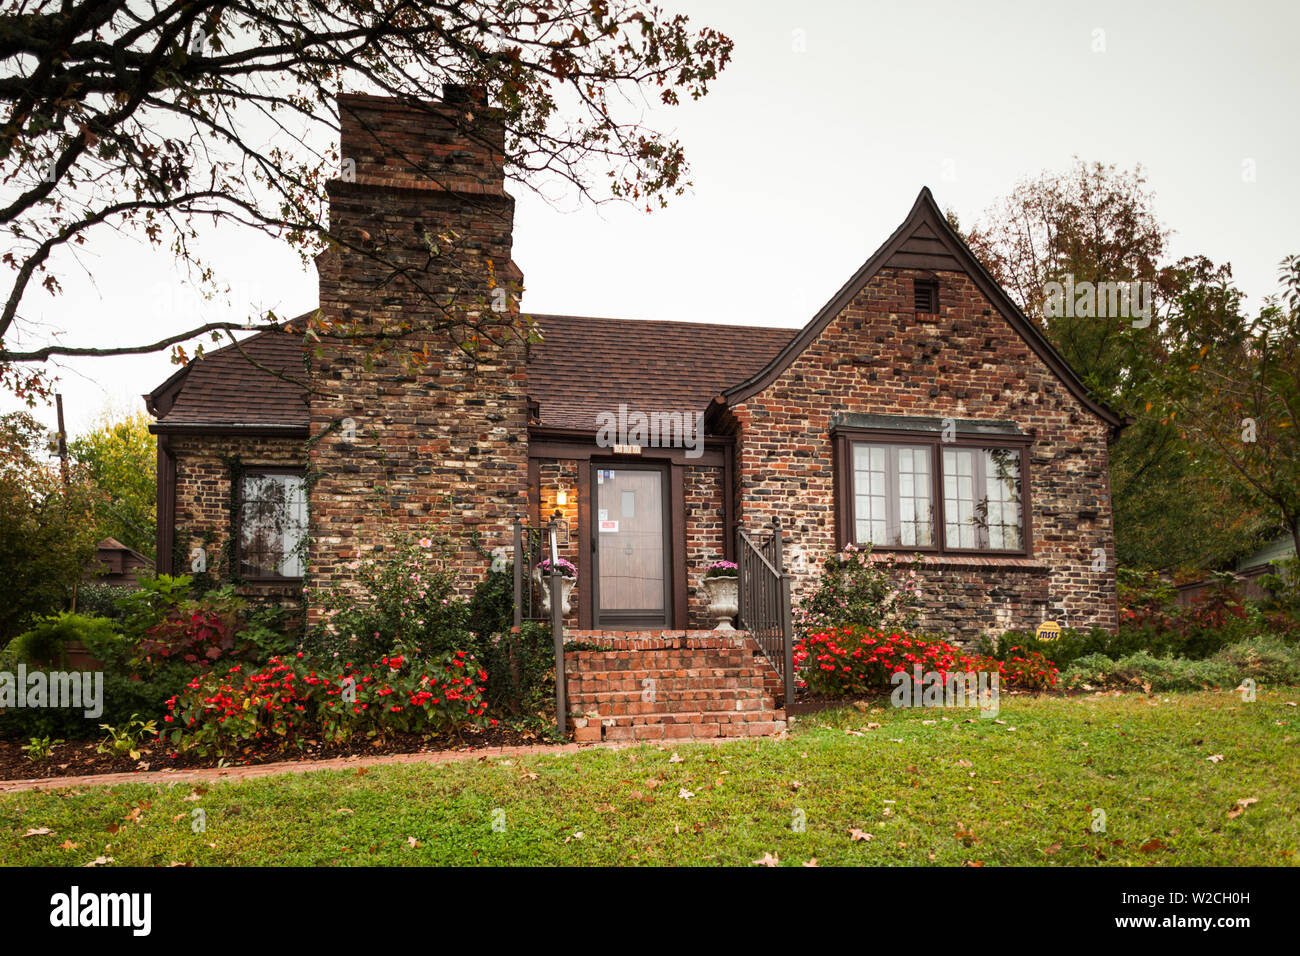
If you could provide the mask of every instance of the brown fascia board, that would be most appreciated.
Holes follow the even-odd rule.
[[[229,434],[294,437],[308,437],[310,433],[309,425],[274,423],[206,422],[155,422],[149,426],[149,431],[154,434],[209,435],[225,435]]]
[[[161,418],[169,411],[185,379],[195,364],[192,361],[179,369],[160,385],[151,392],[143,395],[147,410],[156,418]]]
[[[946,243],[955,257],[966,266],[970,277],[1033,351],[1042,359],[1065,386],[1087,409],[1110,426],[1112,439],[1128,420],[1090,396],[1086,387],[1033,321],[1026,316],[987,271],[942,214],[928,187],[923,187],[906,219],[805,327],[764,368],[748,379],[726,390],[710,404],[709,415],[719,415],[722,406],[739,404],[766,388],[817,338],[831,321],[843,311],[892,256],[918,225],[928,223]]]

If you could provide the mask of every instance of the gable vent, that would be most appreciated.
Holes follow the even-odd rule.
[[[919,280],[914,282],[914,305],[916,313],[938,314],[938,282]]]

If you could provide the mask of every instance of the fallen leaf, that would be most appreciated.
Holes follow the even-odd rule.
[[[71,850],[79,848],[81,844],[75,843],[68,839],[59,845],[59,849],[67,850]]]
[[[751,861],[754,864],[769,867],[775,867],[779,865],[779,858],[769,853],[765,852],[763,857],[757,860]]]
[[[852,828],[847,831],[851,838],[851,842],[870,841],[875,838],[869,833],[857,828]]]
[[[817,868],[818,866],[817,858],[814,857],[800,865],[806,868]]]
[[[113,857],[100,856],[82,866],[84,867],[95,867],[109,864],[113,861]]]
[[[1238,799],[1235,806],[1227,812],[1228,819],[1235,819],[1241,816],[1245,811],[1248,806],[1258,802],[1258,798],[1251,797]]]
[[[1062,845],[1060,842],[1055,842],[1049,846],[1043,851],[1047,855],[1053,855],[1059,851]]]
[[[1165,844],[1157,838],[1153,838],[1139,847],[1140,852],[1152,852],[1168,848]]]
[[[673,752],[669,759],[669,763],[679,763],[684,761],[684,758],[680,757],[679,753]]]
[[[1209,762],[1216,763],[1220,762],[1224,760],[1224,756],[1220,754],[1216,754],[1210,756],[1206,758]]]
[[[24,839],[34,836],[47,835],[53,832],[47,827],[42,827],[38,828],[30,828],[23,836]]]
[[[420,845],[416,837],[411,836],[407,838],[407,845],[413,848],[418,848]]]
[[[696,795],[684,787],[679,789],[678,797],[684,799],[691,799]]]

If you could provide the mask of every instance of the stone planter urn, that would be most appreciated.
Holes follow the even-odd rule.
[[[734,576],[705,577],[703,584],[709,598],[708,614],[716,620],[715,630],[727,631],[734,630],[731,621],[738,613],[738,578]]]
[[[541,596],[541,607],[544,614],[551,614],[551,597],[550,574],[543,574],[543,569],[538,567],[533,570],[533,578],[536,589]],[[561,582],[561,616],[567,616],[570,612],[570,596],[577,579],[563,575]]]

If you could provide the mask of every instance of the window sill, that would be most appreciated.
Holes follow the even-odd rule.
[[[1031,557],[1008,555],[947,555],[922,553],[920,557],[919,566],[927,568],[977,569],[981,570],[992,569],[1021,571],[1031,573],[1050,573],[1052,569],[1050,565]],[[911,563],[914,553],[902,550],[883,552],[874,550],[869,557],[872,562],[885,562],[891,559],[900,563]]]

